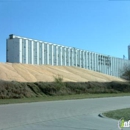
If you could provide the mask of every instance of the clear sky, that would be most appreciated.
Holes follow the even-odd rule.
[[[6,62],[6,40],[9,34],[13,34],[21,36],[35,39],[53,43],[60,44],[66,46],[74,47],[95,52],[112,56],[122,58],[124,54],[128,59],[127,52],[127,47],[130,43],[130,0],[0,0],[0,62]]]

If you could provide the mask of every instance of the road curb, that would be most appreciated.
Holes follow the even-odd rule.
[[[102,118],[108,118],[101,113],[97,115]]]

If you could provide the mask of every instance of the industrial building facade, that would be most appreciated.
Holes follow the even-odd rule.
[[[33,64],[43,65],[42,64],[48,65],[67,66],[74,66],[83,68],[100,72],[106,74],[118,77],[122,76],[120,71],[124,66],[125,64],[130,65],[130,60],[121,59],[121,58],[112,57],[108,55],[104,55],[96,53],[89,51],[77,49],[73,47],[68,47],[60,45],[50,43],[41,41],[18,36],[11,34],[7,40],[6,41],[6,62],[16,63]]]

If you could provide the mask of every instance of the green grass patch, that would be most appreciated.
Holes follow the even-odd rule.
[[[70,95],[54,96],[46,96],[46,95],[38,97],[23,98],[17,99],[0,99],[0,104],[8,104],[21,103],[25,103],[38,102],[51,101],[64,100],[68,100],[81,99],[96,98],[112,97],[125,96],[130,96],[130,93],[116,93],[118,94],[112,93],[107,93],[103,94],[103,93],[101,94],[76,94]]]
[[[125,108],[127,109],[122,109],[111,111],[104,113],[102,114],[105,115],[107,117],[119,120],[120,119],[123,117],[126,121],[130,120],[130,108]]]

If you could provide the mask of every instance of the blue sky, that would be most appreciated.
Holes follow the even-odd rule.
[[[9,34],[15,34],[21,36],[49,42],[78,48],[95,52],[121,58],[125,55],[127,59],[127,47],[130,43],[130,1],[126,0],[95,0],[0,0],[0,62],[6,62],[6,40]]]

